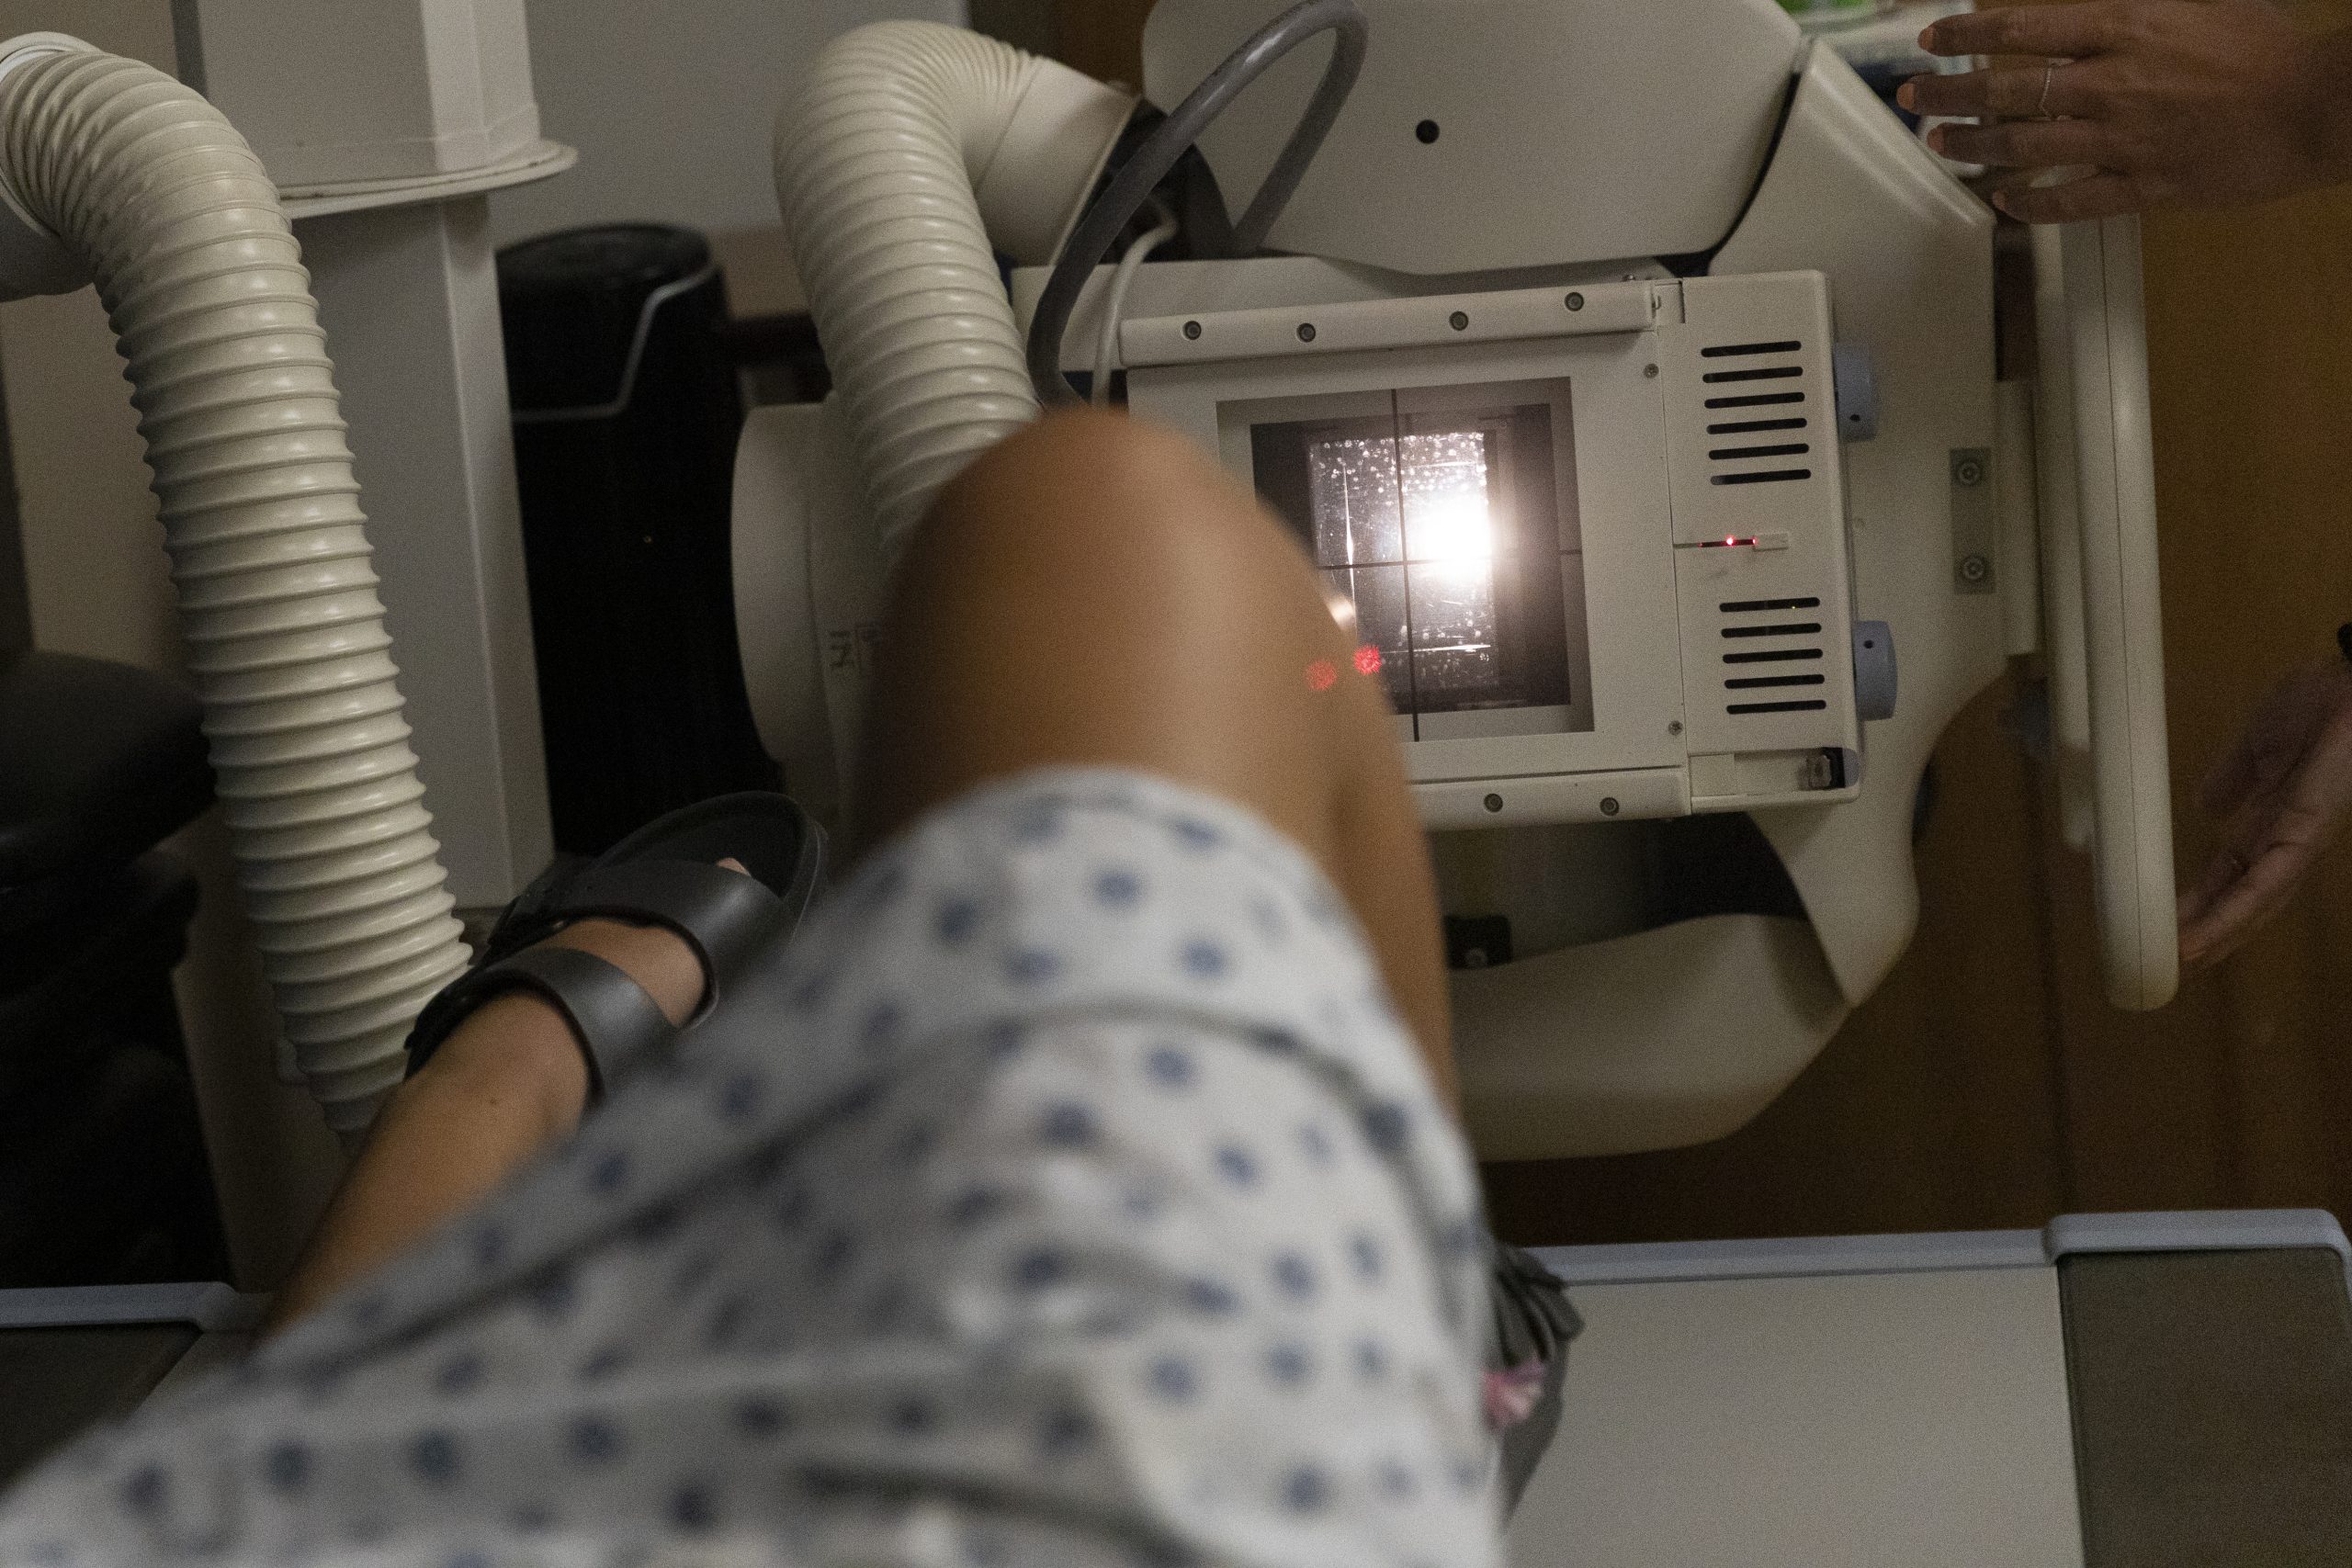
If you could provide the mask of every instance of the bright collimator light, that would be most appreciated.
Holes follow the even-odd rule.
[[[1458,492],[1429,498],[1413,508],[1408,520],[1409,553],[1415,560],[1447,564],[1482,564],[1492,561],[1495,552],[1495,531],[1490,509],[1483,495]]]

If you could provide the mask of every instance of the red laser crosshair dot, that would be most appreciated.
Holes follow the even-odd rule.
[[[1309,665],[1306,671],[1306,680],[1310,690],[1319,693],[1330,690],[1338,681],[1338,671],[1330,660],[1317,660]]]
[[[1384,667],[1384,659],[1380,649],[1376,646],[1363,645],[1357,649],[1353,657],[1354,665],[1359,673],[1367,676],[1378,674]]]

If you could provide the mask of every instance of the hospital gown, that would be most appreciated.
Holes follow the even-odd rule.
[[[1494,1443],[1480,1407],[1486,1254],[1472,1168],[1348,910],[1298,848],[1233,805],[1133,774],[1061,771],[998,784],[931,816],[863,866],[787,950],[687,1034],[672,1062],[627,1084],[568,1144],[408,1256],[218,1378],[67,1450],[0,1506],[0,1564],[58,1568],[179,1560],[406,1564],[710,1562],[984,1568],[998,1564],[1477,1568],[1498,1562]]]

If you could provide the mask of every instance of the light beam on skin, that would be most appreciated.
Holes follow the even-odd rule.
[[[1340,667],[1333,660],[1317,659],[1307,666],[1306,680],[1310,690],[1318,693],[1328,692],[1337,685],[1340,676]],[[1378,675],[1385,667],[1385,657],[1378,648],[1366,644],[1358,647],[1351,657],[1352,667],[1358,674],[1368,677]]]

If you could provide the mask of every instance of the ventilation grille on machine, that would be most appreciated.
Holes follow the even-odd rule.
[[[1818,597],[1790,597],[1722,603],[1725,710],[1732,716],[1824,711],[1829,705],[1821,692],[1826,682]]]
[[[1700,354],[1715,367],[1702,371],[1712,484],[1718,486],[1765,484],[1807,480],[1813,477],[1810,389],[1804,384],[1806,371],[1798,356],[1804,345],[1796,340],[1707,346]]]

